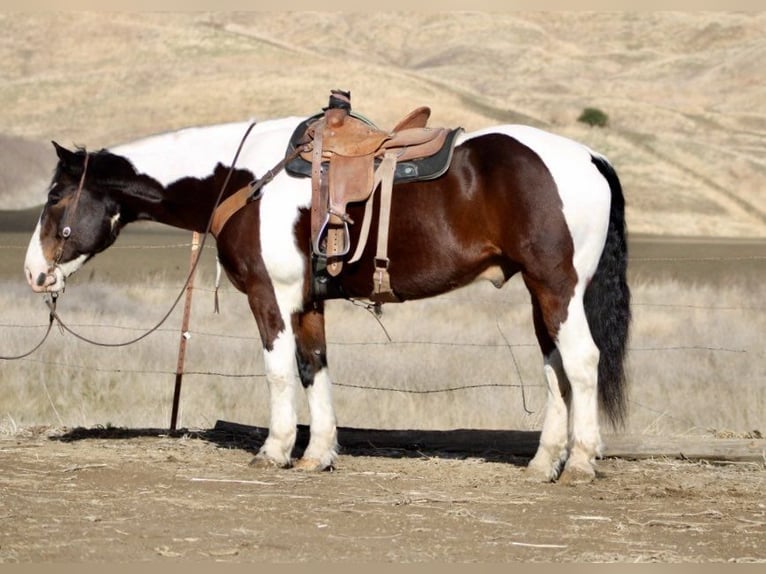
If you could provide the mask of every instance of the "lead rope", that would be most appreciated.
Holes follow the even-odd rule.
[[[178,304],[185,292],[195,272],[200,259],[198,256],[191,268],[180,292],[170,308],[157,324],[141,335],[128,341],[113,343],[106,343],[93,340],[77,333],[65,324],[56,311],[56,298],[51,301],[45,301],[50,311],[51,323],[55,319],[61,328],[80,340],[93,345],[104,347],[119,347],[131,345],[145,338],[158,329],[167,320]],[[211,227],[215,210],[220,203],[234,170],[242,148],[250,132],[256,123],[252,122],[247,129],[240,142],[226,178],[217,197],[199,248],[201,254]],[[86,174],[82,175],[80,191]],[[80,198],[78,193],[75,200]],[[87,165],[87,153],[86,155],[86,167]]]
[[[19,360],[28,357],[38,350],[44,343],[52,330],[54,319],[52,311],[49,315],[49,322],[45,333],[40,341],[30,350],[22,354],[9,356],[0,355],[0,360]],[[57,294],[51,294],[52,300],[51,304],[54,310],[55,309]]]

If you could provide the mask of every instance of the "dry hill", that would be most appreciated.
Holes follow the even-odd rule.
[[[503,122],[531,123],[578,139],[607,154],[621,173],[627,196],[631,231],[661,234],[766,237],[766,83],[762,74],[766,53],[766,13],[687,12],[609,13],[572,12],[444,13],[87,13],[0,13],[0,209],[18,209],[41,203],[53,163],[49,139],[96,148],[188,125],[313,113],[325,104],[328,90],[337,87],[351,89],[356,109],[387,127],[417,105],[431,105],[434,124],[461,125],[469,130]],[[591,128],[576,120],[585,107],[598,107],[610,117],[607,128]]]

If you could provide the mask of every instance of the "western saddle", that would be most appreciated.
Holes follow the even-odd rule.
[[[327,108],[304,122],[297,128],[288,147],[285,169],[293,176],[310,177],[312,182],[311,222],[312,268],[312,297],[317,300],[330,296],[329,283],[340,273],[351,246],[349,226],[355,224],[346,211],[349,203],[366,202],[360,237],[354,253],[346,263],[351,264],[361,259],[368,237],[374,192],[380,186],[381,196],[373,288],[370,300],[380,303],[398,300],[390,285],[387,250],[392,190],[394,182],[415,181],[438,178],[449,168],[456,136],[462,129],[432,128],[426,126],[430,113],[429,107],[419,107],[406,116],[390,131],[381,130],[364,117],[351,112],[350,93],[332,89]]]

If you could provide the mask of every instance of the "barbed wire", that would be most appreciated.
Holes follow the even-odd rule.
[[[519,383],[471,383],[435,388],[419,389],[366,385],[334,381],[334,386],[359,390],[421,395],[445,393],[491,388],[522,389],[527,388],[545,388],[543,383],[527,383],[522,380],[519,365],[515,365]],[[402,340],[370,341],[327,341],[328,347],[422,346],[458,348],[537,348],[537,342],[511,343],[507,340],[487,343],[448,341]],[[25,358],[22,362],[34,362],[58,368],[81,371],[133,375],[164,376],[176,376],[176,371],[156,369],[131,369],[98,367]],[[635,301],[631,304],[635,307],[715,311],[765,311],[765,306],[711,305],[665,302]],[[766,261],[766,256],[754,255],[739,256],[679,257],[632,257],[629,261],[642,262],[669,262],[680,263],[691,262]],[[677,345],[668,347],[647,346],[641,347],[629,347],[629,352],[702,352],[747,354],[748,350],[706,345]],[[184,376],[232,379],[254,379],[265,378],[267,374],[260,372],[234,373],[210,370],[184,370]],[[112,249],[134,250],[189,249],[192,242],[145,245],[115,245]],[[194,336],[246,341],[260,343],[259,335],[238,335],[200,330],[190,331]],[[471,298],[470,302],[510,306],[528,306],[530,302],[499,297],[476,296]],[[78,328],[102,329],[132,331],[144,331],[144,327],[91,323],[72,323]],[[36,329],[48,327],[42,323],[33,325],[9,323],[0,323],[0,328],[13,329]],[[140,285],[141,290],[176,292],[176,288],[148,285]],[[446,303],[454,303],[458,296],[446,294],[438,298]],[[195,285],[193,290],[204,293],[214,293],[214,289]],[[26,249],[26,246],[2,244],[0,249]],[[161,328],[157,332],[178,334],[178,328]],[[236,289],[228,285],[223,288],[223,293],[240,294]],[[215,246],[209,245],[204,248],[214,250]]]
[[[473,342],[407,340],[375,341],[341,341],[327,340],[328,347],[409,346],[424,346],[466,348],[491,348],[496,349],[509,348],[537,348],[538,344],[534,342],[526,342],[512,343],[504,341],[500,342],[477,343]],[[747,353],[747,349],[741,349],[703,345],[679,345],[667,347],[629,347],[628,352],[684,351],[702,351],[736,353]],[[189,330],[191,336],[200,337],[223,338],[244,341],[252,341],[260,343],[260,337],[256,335],[252,336],[236,335],[221,333]],[[86,327],[98,327],[106,329],[137,331],[145,330],[140,327],[131,327],[90,324],[73,324],[72,325],[79,328]],[[44,328],[46,325],[16,325],[0,323],[0,328]],[[156,331],[177,336],[179,333],[178,329],[164,328]]]
[[[637,307],[682,309],[687,309],[711,311],[766,311],[766,306],[707,305],[672,303],[634,302],[630,306]],[[71,326],[79,328],[95,328],[134,331],[146,330],[144,326],[127,326],[104,323],[78,323],[72,322]],[[246,336],[212,332],[198,331],[191,331],[196,335],[217,337],[233,339],[254,340],[260,339],[257,335]],[[38,323],[28,324],[0,322],[0,328],[19,329],[34,329],[47,327],[47,323]],[[389,343],[388,341],[374,342],[358,341],[360,342],[335,342],[335,344],[356,345],[372,345]],[[453,344],[428,341],[393,341],[394,343],[407,344]],[[177,333],[178,329],[170,328],[161,328],[156,331]],[[478,298],[488,302],[506,304],[506,301],[484,299]],[[205,291],[214,292],[213,289],[194,287],[194,291]],[[534,345],[534,343],[525,343],[517,346],[525,346]],[[441,296],[441,300],[448,300],[448,297]],[[496,346],[505,346],[501,342]],[[526,302],[517,304],[530,305]],[[152,289],[150,286],[145,289]]]
[[[408,394],[429,394],[451,392],[481,388],[501,388],[544,387],[544,384],[498,383],[473,383],[462,385],[455,385],[434,389],[417,389],[363,385],[333,381],[334,386],[374,391],[394,392]],[[176,371],[151,369],[129,369],[94,367],[83,365],[75,365],[68,363],[32,359],[28,361],[41,364],[46,366],[79,371],[141,375],[156,375],[172,377],[176,375]],[[231,373],[208,370],[189,370],[184,372],[184,376],[200,376],[237,379],[250,378],[266,378],[266,372]]]

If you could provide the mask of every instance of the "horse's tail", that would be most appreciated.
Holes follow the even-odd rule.
[[[627,410],[625,357],[631,317],[630,292],[627,282],[627,249],[625,215],[625,203],[621,184],[613,166],[602,156],[593,153],[592,162],[609,184],[611,191],[611,204],[607,237],[596,272],[585,292],[584,299],[585,310],[592,336],[600,352],[598,371],[598,388],[601,407],[615,428],[623,425]]]

